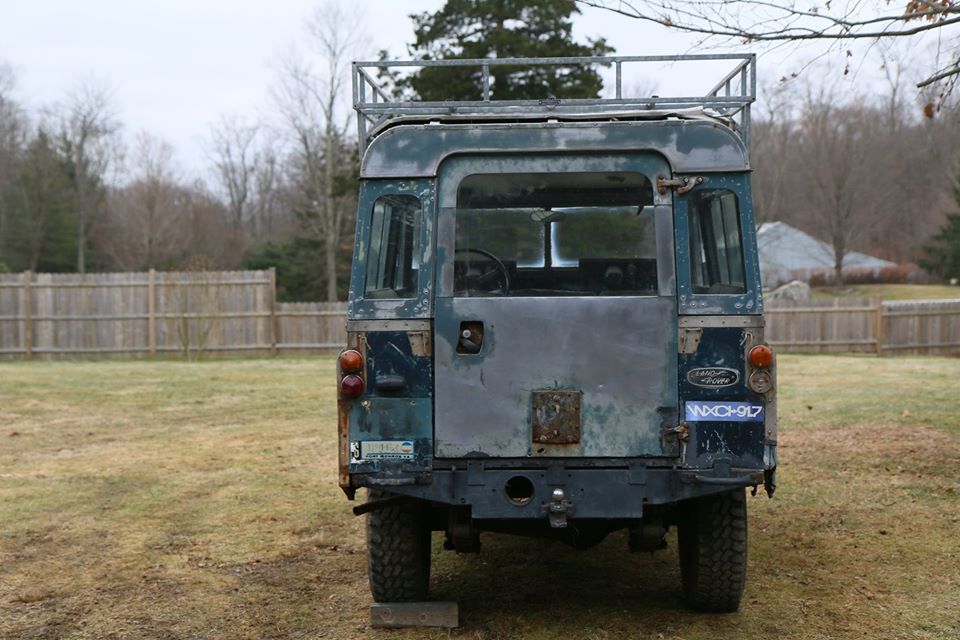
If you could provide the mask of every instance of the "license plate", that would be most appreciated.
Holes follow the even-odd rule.
[[[354,460],[412,460],[414,456],[414,445],[413,441],[385,440],[378,440],[374,441],[359,441],[352,443],[352,452]]]
[[[762,422],[764,418],[764,406],[745,402],[701,401],[687,401],[685,405],[685,421],[690,422]]]

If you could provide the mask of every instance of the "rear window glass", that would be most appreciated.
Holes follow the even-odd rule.
[[[372,216],[365,288],[365,297],[371,299],[416,298],[419,267],[419,248],[421,216],[421,203],[417,197],[409,195],[390,195],[380,197],[375,201]]]
[[[467,176],[459,186],[456,216],[454,295],[462,297],[504,296],[613,296],[657,294],[657,270],[651,184],[643,174],[617,171],[613,173],[484,174]]]
[[[696,294],[717,294],[742,293],[746,291],[739,210],[736,194],[729,190],[721,189],[695,191],[689,197],[689,243],[692,292]]]

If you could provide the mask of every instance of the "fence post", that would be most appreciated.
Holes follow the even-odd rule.
[[[278,326],[278,320],[276,312],[276,271],[275,267],[270,267],[269,272],[269,293],[270,315],[271,355],[275,356],[277,352]]]
[[[149,353],[151,357],[155,356],[157,352],[156,301],[155,269],[151,268],[148,273],[148,329]]]
[[[28,270],[24,272],[23,299],[23,312],[24,324],[23,337],[26,359],[32,359],[33,355],[33,338],[32,305],[32,295],[31,288],[32,272]]]
[[[884,309],[882,298],[874,298],[874,304],[876,305],[875,316],[876,355],[880,356],[883,355],[885,336]]]

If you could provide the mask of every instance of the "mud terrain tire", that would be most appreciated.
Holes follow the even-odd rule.
[[[747,518],[745,489],[732,491],[696,499],[688,503],[678,528],[678,541],[683,592],[687,604],[696,609],[711,612],[736,612],[739,607],[746,579],[747,551]]]
[[[426,598],[429,584],[431,532],[423,505],[414,503],[402,503],[367,513],[367,541],[369,582],[374,602],[403,602],[420,601]],[[367,497],[370,502],[385,498],[391,495],[378,490],[370,490]]]

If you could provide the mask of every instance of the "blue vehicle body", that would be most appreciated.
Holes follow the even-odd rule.
[[[489,118],[415,113],[383,119],[364,151],[348,316],[348,351],[359,353],[363,365],[357,370],[338,369],[338,380],[360,377],[361,392],[341,395],[339,407],[340,485],[350,498],[363,486],[393,499],[429,506],[430,528],[447,531],[447,545],[460,551],[476,551],[479,529],[552,536],[586,547],[616,528],[629,527],[636,548],[657,548],[679,505],[698,498],[763,484],[771,495],[775,487],[776,443],[775,362],[754,363],[753,348],[764,345],[761,290],[751,197],[749,160],[741,129],[714,114],[665,109],[616,115],[528,111],[520,118],[501,110]],[[624,244],[620,227],[637,238]]]

